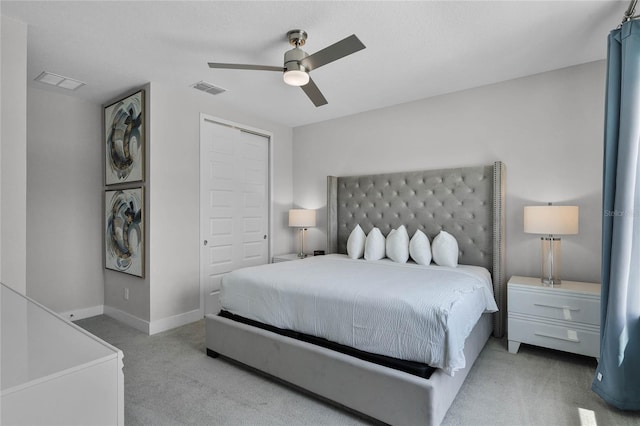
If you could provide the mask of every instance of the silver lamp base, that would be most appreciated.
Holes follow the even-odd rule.
[[[541,237],[542,257],[542,273],[541,282],[548,286],[559,286],[561,283],[560,275],[561,267],[561,239],[558,237],[554,237],[551,235],[546,237]]]
[[[307,257],[307,256],[304,252],[304,235],[307,228],[299,228],[299,229],[300,251],[297,256],[297,257],[302,259]]]

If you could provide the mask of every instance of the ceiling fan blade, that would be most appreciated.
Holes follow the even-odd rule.
[[[304,66],[308,71],[315,69],[363,49],[366,47],[358,38],[355,34],[354,34],[319,51],[301,60],[300,64]]]
[[[308,83],[301,87],[302,89],[314,104],[317,107],[324,105],[328,103],[326,99],[320,91],[313,80],[310,78]]]
[[[215,63],[208,62],[209,68],[228,69],[253,70],[275,71],[284,72],[284,67],[262,65],[242,64]]]

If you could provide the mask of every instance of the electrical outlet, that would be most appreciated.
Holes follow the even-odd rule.
[[[130,289],[126,288],[124,290],[124,298],[125,300],[129,300],[129,290]]]

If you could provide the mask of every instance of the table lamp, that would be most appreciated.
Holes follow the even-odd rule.
[[[546,236],[541,237],[542,251],[542,273],[541,282],[547,285],[553,286],[561,284],[560,274],[561,268],[561,239],[556,235],[564,235],[577,234],[579,227],[579,206],[556,206],[550,204],[546,206],[524,206],[524,233],[544,234]]]
[[[304,258],[307,256],[304,252],[304,232],[310,227],[316,227],[316,210],[300,209],[291,209],[289,212],[289,227],[293,227],[298,228],[299,232],[300,246],[300,250],[298,254],[298,258]]]

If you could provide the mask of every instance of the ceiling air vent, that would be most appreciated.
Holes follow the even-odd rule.
[[[33,80],[47,84],[70,90],[75,90],[80,87],[85,85],[85,83],[75,79],[52,73],[44,71]]]
[[[198,82],[193,84],[190,86],[196,89],[213,95],[217,95],[222,93],[226,91],[226,89],[219,87],[204,81],[200,81]]]

